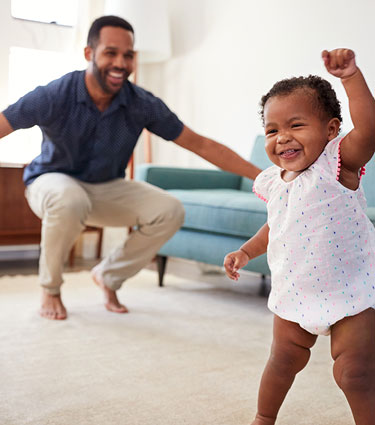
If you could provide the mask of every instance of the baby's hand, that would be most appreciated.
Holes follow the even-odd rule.
[[[239,276],[238,270],[243,267],[248,263],[249,259],[248,255],[242,250],[239,250],[234,252],[227,254],[224,260],[224,267],[227,275],[230,279],[238,281]]]
[[[342,79],[347,78],[353,75],[357,70],[355,59],[355,55],[353,51],[349,49],[336,49],[329,52],[325,49],[322,53],[322,57],[326,68],[328,72],[337,77]]]

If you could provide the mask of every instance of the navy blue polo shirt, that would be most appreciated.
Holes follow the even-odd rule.
[[[99,111],[89,95],[84,80],[86,71],[74,71],[44,86],[38,87],[7,108],[3,113],[14,130],[31,127],[35,125],[40,126],[43,136],[41,154],[32,161],[25,169],[24,178],[25,183],[29,184],[40,175],[49,172],[60,172],[90,183],[104,182],[125,176],[125,170],[141,132],[145,128],[166,140],[175,140],[182,132],[183,124],[174,113],[170,111],[163,101],[145,90],[127,81],[105,111]]]

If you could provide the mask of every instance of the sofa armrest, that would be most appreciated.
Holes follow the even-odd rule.
[[[241,182],[241,177],[237,175],[219,170],[198,169],[186,168],[168,167],[148,164],[137,165],[135,176],[136,180],[145,181],[166,190],[173,189],[215,189],[219,188],[230,189],[239,189]]]

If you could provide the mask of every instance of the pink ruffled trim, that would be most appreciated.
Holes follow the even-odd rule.
[[[343,139],[342,138],[339,142],[338,147],[338,159],[337,164],[336,179],[338,182],[340,174],[341,170],[341,154],[340,156],[341,143]]]
[[[338,150],[338,158],[336,175],[336,179],[338,182],[341,170],[341,156],[340,152],[341,148],[341,143],[343,139],[343,138],[339,141]],[[360,170],[359,177],[360,180],[364,174],[365,176],[365,166],[362,166]]]
[[[255,195],[260,199],[267,203],[268,203],[268,200],[265,198],[260,194],[255,191],[254,184],[252,189]]]

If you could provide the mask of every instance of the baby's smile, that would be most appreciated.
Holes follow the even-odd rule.
[[[283,151],[278,154],[284,159],[293,159],[299,154],[300,150],[298,149],[290,149]]]

